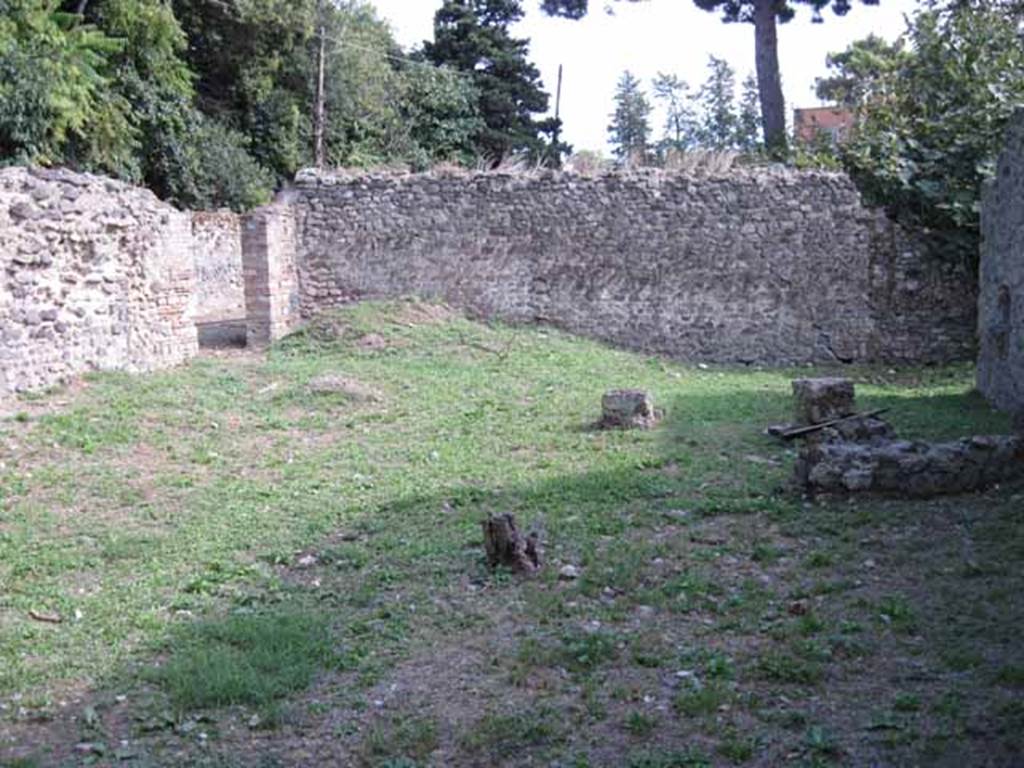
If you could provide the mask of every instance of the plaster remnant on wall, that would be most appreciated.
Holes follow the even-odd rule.
[[[246,312],[242,263],[241,216],[231,211],[197,211],[191,213],[193,251],[196,274],[196,293],[195,302],[197,323],[210,323],[245,319]]]

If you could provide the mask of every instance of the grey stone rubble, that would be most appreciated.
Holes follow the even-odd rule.
[[[810,435],[799,454],[794,470],[794,484],[812,494],[842,494],[865,492],[913,497],[928,497],[974,491],[1024,476],[1024,436],[975,436],[948,443],[929,443],[896,439],[890,425],[882,419],[862,417],[843,422]],[[843,379],[813,379],[794,381],[798,415],[818,416],[812,423],[820,423],[855,410],[853,382]]]
[[[1018,436],[975,436],[953,442],[933,444],[886,439],[863,443],[844,441],[811,443],[800,454],[795,471],[798,484],[813,493],[836,494],[867,492],[914,497],[928,497],[974,491],[1024,476],[1024,439]]]
[[[982,235],[980,270],[979,322],[980,345],[977,374],[978,387],[994,404],[1003,409],[1024,414],[1024,109],[1020,109],[1012,120],[1006,136],[1005,148],[999,159],[996,174],[984,193],[981,219]]]

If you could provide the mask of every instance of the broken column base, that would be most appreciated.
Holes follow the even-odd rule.
[[[801,426],[821,423],[855,413],[855,391],[853,381],[845,378],[830,377],[826,378],[797,379],[791,383],[794,397],[796,423]]]
[[[919,442],[879,440],[868,443],[822,441],[807,445],[798,458],[795,470],[796,483],[811,494],[874,493],[918,498],[977,491],[996,484],[1024,477],[1024,436],[984,436],[965,438],[954,442],[931,444]]]
[[[634,429],[632,428],[646,429],[654,426],[658,420],[658,415],[654,407],[653,400],[647,391],[633,389],[610,390],[602,396],[602,417],[599,424],[601,428]]]

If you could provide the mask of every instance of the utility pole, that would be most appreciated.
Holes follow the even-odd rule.
[[[325,122],[325,47],[326,37],[322,1],[318,1],[319,33],[318,69],[314,117],[314,162],[317,168],[322,168],[325,164],[325,148],[324,144]]]
[[[560,137],[561,133],[560,108],[562,94],[563,72],[563,65],[560,64],[558,70],[555,109],[555,125],[552,137],[552,142],[556,163],[559,168],[561,165],[561,158]]]
[[[560,106],[562,93],[563,75],[563,64],[559,65],[558,73],[556,94],[555,117],[556,121],[560,119]]]

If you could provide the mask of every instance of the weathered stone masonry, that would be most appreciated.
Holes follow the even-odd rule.
[[[998,163],[996,176],[985,191],[982,212],[982,240],[980,270],[979,324],[980,346],[978,366],[978,387],[997,406],[1024,415],[1024,110],[1020,110],[1012,121],[1007,134],[1005,148]]]
[[[66,172],[13,168],[0,170],[0,398],[13,392],[43,388],[92,369],[144,371],[176,364],[195,354],[197,345],[193,315],[194,274],[190,217],[159,201],[150,192],[108,179]]]
[[[974,341],[973,282],[967,270],[935,258],[881,212],[864,207],[850,180],[836,174],[740,170],[718,177],[646,173],[588,177],[565,174],[372,175],[358,178],[302,173],[290,195],[243,218],[224,213],[184,213],[158,201],[151,193],[111,180],[64,171],[0,170],[0,396],[48,386],[93,369],[150,370],[182,362],[197,352],[196,323],[244,320],[249,343],[262,344],[283,336],[305,315],[360,299],[414,295],[445,300],[476,314],[518,322],[543,322],[635,349],[712,361],[937,361],[970,357]]]
[[[974,348],[974,297],[969,269],[936,258],[881,212],[865,207],[847,177],[828,173],[742,170],[712,178],[650,173],[586,177],[554,173],[530,175],[479,174],[462,176],[406,175],[351,177],[302,172],[295,197],[302,315],[361,299],[416,295],[441,299],[480,315],[518,322],[546,321],[569,331],[629,347],[686,358],[726,362],[883,361],[931,362],[970,358]]]

